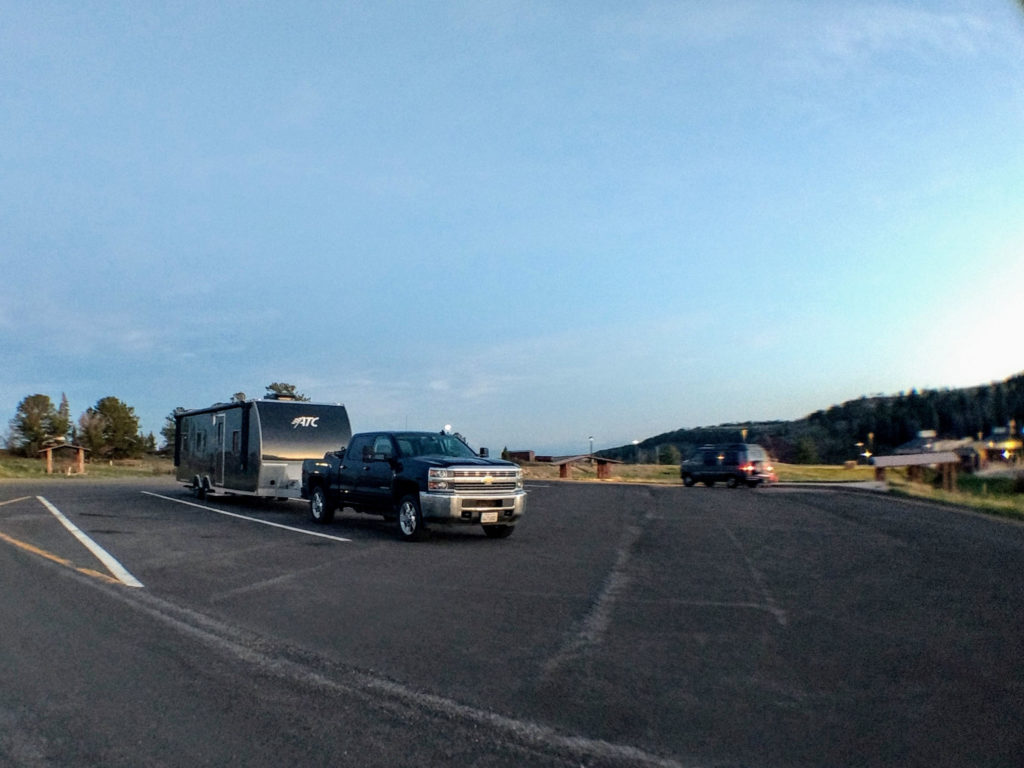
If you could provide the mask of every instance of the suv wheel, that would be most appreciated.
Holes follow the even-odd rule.
[[[691,487],[695,484],[695,480],[693,476],[689,474],[685,474],[687,475],[683,475],[682,480],[683,484],[687,487]]]

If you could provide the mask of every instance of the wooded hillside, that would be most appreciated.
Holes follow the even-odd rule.
[[[1024,371],[1004,381],[969,388],[916,391],[890,396],[863,397],[813,413],[797,421],[752,422],[680,429],[651,437],[639,443],[600,451],[600,455],[632,462],[638,454],[674,456],[676,451],[685,459],[699,446],[708,443],[741,441],[743,429],[747,430],[746,440],[766,447],[777,460],[788,463],[840,463],[854,459],[868,447],[875,454],[885,454],[916,437],[920,430],[934,430],[940,438],[977,438],[990,435],[995,428],[1013,427],[1018,434],[1024,423],[1024,376]]]

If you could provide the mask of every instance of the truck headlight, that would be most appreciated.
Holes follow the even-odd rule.
[[[452,478],[453,474],[450,470],[438,468],[432,468],[428,470],[428,491],[446,491],[450,489],[449,480]]]
[[[522,471],[518,470],[515,474],[515,486],[517,490],[522,490],[524,486],[523,475]]]

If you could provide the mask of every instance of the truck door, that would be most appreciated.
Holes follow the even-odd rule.
[[[363,452],[365,447],[372,447],[373,436],[363,435],[358,435],[351,440],[340,463],[336,480],[332,484],[332,489],[336,494],[337,502],[340,507],[357,505],[361,503],[358,492],[359,479],[364,470]]]
[[[374,437],[367,456],[352,457],[362,460],[358,476],[356,492],[361,504],[370,509],[387,512],[393,505],[392,490],[395,472],[392,463],[396,456],[394,445],[390,435],[382,434]]]

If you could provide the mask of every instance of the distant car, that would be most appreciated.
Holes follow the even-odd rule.
[[[776,482],[777,478],[767,452],[760,446],[753,444],[736,443],[702,446],[695,455],[681,464],[680,472],[683,483],[689,487],[700,481],[710,488],[717,482],[725,482],[729,488],[745,485],[749,487]]]

